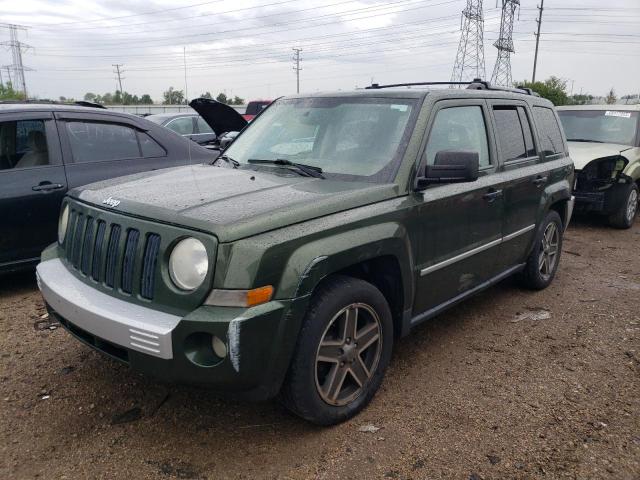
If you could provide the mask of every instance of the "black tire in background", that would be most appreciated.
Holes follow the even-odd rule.
[[[612,227],[622,229],[629,229],[633,224],[638,211],[639,193],[638,184],[632,183],[627,185],[627,187],[622,204],[617,212],[613,214],[609,217],[609,222]]]
[[[525,268],[520,274],[519,278],[522,285],[529,289],[538,290],[544,289],[553,281],[559,265],[562,248],[563,231],[564,229],[562,221],[558,213],[554,210],[550,210],[541,223],[536,235],[533,248],[527,259]]]
[[[371,400],[380,386],[391,357],[393,338],[393,326],[391,313],[386,299],[378,289],[369,283],[359,279],[343,276],[333,276],[324,281],[314,293],[301,330],[291,364],[280,395],[285,406],[297,415],[317,425],[331,425],[345,421],[360,412]]]

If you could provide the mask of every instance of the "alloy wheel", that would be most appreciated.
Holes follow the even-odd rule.
[[[360,395],[375,372],[382,352],[382,331],[380,317],[371,306],[361,303],[353,303],[343,308],[332,318],[323,335],[316,353],[315,364],[315,378],[317,391],[324,402],[336,406],[343,406],[353,401]]]
[[[540,273],[543,279],[548,280],[552,274],[556,265],[559,251],[559,232],[556,223],[551,222],[547,226],[541,240],[541,246],[538,263]]]
[[[627,210],[626,214],[628,222],[632,223],[635,217],[637,211],[638,205],[638,193],[634,188],[630,194],[627,206]]]

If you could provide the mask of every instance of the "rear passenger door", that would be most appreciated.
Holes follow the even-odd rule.
[[[122,118],[103,115],[83,116],[70,114],[62,117],[58,123],[64,152],[65,166],[70,189],[79,186],[106,179],[173,166],[176,163],[169,158],[165,149],[147,133],[130,124],[125,123]]]
[[[416,261],[418,267],[414,308],[414,315],[432,311],[455,297],[475,288],[500,273],[500,264],[496,262],[502,235],[503,211],[503,194],[499,185],[495,185],[496,167],[495,144],[491,141],[489,112],[485,100],[448,100],[437,102],[434,107],[427,142],[421,163],[433,164],[437,152],[444,150],[470,150],[479,153],[480,165],[479,179],[474,182],[451,184],[431,184],[417,194],[421,202],[417,210],[418,219],[419,245]]]
[[[531,114],[526,102],[493,100],[489,102],[495,129],[504,186],[505,204],[505,212],[503,229],[504,235],[502,250],[502,259],[508,266],[523,262],[524,255],[530,242],[535,234],[535,227],[545,185],[548,181],[548,173],[541,161],[533,132]]]
[[[5,265],[36,261],[45,247],[56,240],[57,225],[60,205],[67,188],[67,183],[61,158],[56,127],[51,112],[25,112],[17,114],[8,114],[0,116],[0,218],[2,222],[0,229],[0,269]]]

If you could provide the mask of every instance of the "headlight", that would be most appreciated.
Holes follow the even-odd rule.
[[[59,244],[63,244],[66,234],[68,225],[69,215],[69,209],[68,204],[65,204],[62,211],[59,219],[58,228],[58,238]]]
[[[202,284],[207,274],[209,265],[209,261],[206,249],[202,242],[194,238],[190,237],[182,240],[176,245],[171,253],[169,261],[169,270],[170,276],[174,284],[179,288],[183,290],[194,290]]]

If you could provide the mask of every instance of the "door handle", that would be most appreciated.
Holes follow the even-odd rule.
[[[548,176],[536,176],[531,182],[537,186],[538,186],[542,185],[546,183],[548,179]]]
[[[483,195],[482,198],[488,202],[488,203],[492,203],[497,199],[501,197],[502,197],[503,191],[501,190],[493,190],[493,189]]]
[[[55,184],[48,182],[44,182],[40,184],[32,187],[33,192],[34,191],[41,191],[45,192],[57,190],[64,188],[65,187],[61,184]]]

